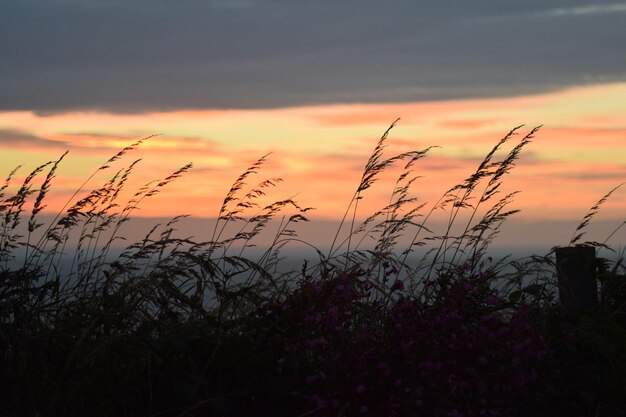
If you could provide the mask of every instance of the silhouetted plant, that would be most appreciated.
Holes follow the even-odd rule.
[[[86,186],[137,149],[149,137],[124,148],[95,170],[47,223],[42,215],[58,168],[68,154],[34,168],[16,188],[11,186],[19,167],[11,172],[0,188],[0,389],[5,396],[2,416],[80,416],[84,415],[173,416],[422,415],[426,416],[619,415],[624,413],[626,362],[623,262],[598,261],[602,293],[599,309],[584,317],[568,317],[558,310],[552,253],[523,260],[492,262],[486,253],[502,222],[517,211],[508,209],[516,192],[500,194],[503,180],[538,129],[531,129],[507,151],[503,150],[522,128],[514,128],[487,154],[474,173],[447,191],[430,209],[415,196],[418,164],[432,148],[385,156],[386,143],[394,122],[377,143],[327,252],[310,244],[297,235],[297,224],[306,221],[310,209],[290,197],[267,202],[267,193],[283,180],[276,178],[255,179],[269,155],[252,163],[234,182],[221,205],[208,242],[179,236],[176,227],[185,214],[153,227],[142,240],[128,244],[118,256],[114,249],[136,209],[192,168],[190,163],[127,194],[128,180],[141,164],[139,158],[121,167],[90,192]],[[387,204],[360,222],[359,202],[385,171],[396,165],[400,167]],[[300,270],[281,270],[281,251],[295,243],[313,249],[319,260],[305,263]],[[618,186],[595,204],[574,233],[571,244],[578,243],[585,227]],[[275,222],[276,228],[265,251],[253,257],[249,251]],[[429,223],[440,210],[449,216],[441,234]],[[409,262],[409,254],[423,253],[416,263]],[[585,242],[609,250],[605,243]]]

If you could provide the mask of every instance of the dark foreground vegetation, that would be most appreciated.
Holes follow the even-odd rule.
[[[621,258],[615,263],[598,257],[598,278],[602,286],[598,306],[589,312],[563,312],[558,300],[553,253],[521,260],[491,261],[487,251],[502,222],[516,211],[508,208],[515,193],[501,194],[502,182],[537,129],[522,135],[516,127],[490,151],[474,173],[448,191],[431,208],[413,197],[418,162],[429,150],[384,156],[388,130],[377,144],[337,233],[329,238],[329,250],[313,249],[317,259],[304,261],[297,271],[280,271],[280,250],[287,245],[308,245],[297,234],[297,222],[307,221],[308,209],[289,199],[261,205],[261,197],[280,180],[269,178],[248,187],[266,158],[258,160],[235,181],[221,208],[210,241],[176,237],[176,218],[164,226],[156,226],[143,240],[127,246],[119,257],[111,252],[135,209],[192,167],[188,165],[136,191],[125,204],[120,205],[127,180],[139,161],[130,162],[93,191],[88,183],[126,159],[142,141],[120,151],[92,174],[53,221],[40,220],[46,197],[63,157],[37,168],[15,187],[12,171],[0,191],[0,416],[465,416],[626,416],[626,285]],[[358,202],[381,175],[395,169],[399,172],[388,205],[359,224]],[[588,223],[614,190],[603,197],[583,219],[568,245],[590,245],[609,252],[606,242],[581,242]],[[246,250],[273,224],[272,244],[262,256],[252,259]],[[434,212],[447,212],[450,224],[440,234],[428,227]]]

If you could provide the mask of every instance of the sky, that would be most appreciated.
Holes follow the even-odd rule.
[[[520,135],[539,125],[543,126],[506,179],[506,191],[521,191],[514,204],[526,221],[579,220],[600,197],[626,179],[626,1],[462,0],[387,1],[183,0],[175,2],[160,0],[3,0],[0,5],[0,175],[5,176],[18,164],[26,165],[16,175],[16,184],[35,166],[70,151],[60,168],[48,199],[48,210],[58,209],[94,170],[119,150],[141,138],[157,134],[109,170],[100,172],[92,182],[95,187],[124,165],[141,158],[127,189],[167,176],[190,161],[195,167],[135,212],[143,217],[188,214],[198,217],[214,217],[230,185],[255,159],[272,152],[252,183],[277,176],[283,180],[270,193],[275,200],[295,196],[302,206],[315,207],[314,216],[335,220],[343,214],[378,138],[396,118],[401,118],[388,137],[388,154],[439,146],[416,165],[415,195],[419,201],[433,203],[450,187],[467,177],[496,142],[515,126],[523,124]],[[396,173],[393,169],[364,198],[359,215],[366,216],[387,202]],[[625,220],[626,190],[618,190],[602,208],[602,219]]]

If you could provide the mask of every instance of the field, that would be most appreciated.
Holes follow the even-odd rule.
[[[598,257],[595,262],[600,291],[598,305],[587,311],[564,311],[559,302],[554,252],[521,260],[491,260],[489,249],[503,222],[518,211],[511,208],[516,192],[502,193],[504,180],[539,129],[514,128],[491,149],[473,172],[430,205],[414,198],[419,159],[428,157],[429,148],[386,156],[385,146],[393,124],[376,144],[338,228],[322,249],[298,234],[298,226],[307,220],[311,209],[290,198],[261,204],[281,178],[260,178],[267,156],[261,157],[236,179],[218,211],[210,239],[202,241],[177,234],[176,225],[184,216],[154,227],[144,238],[116,252],[125,227],[139,208],[192,168],[190,164],[123,197],[136,161],[109,175],[111,166],[127,160],[143,140],[121,150],[95,170],[58,213],[42,217],[58,166],[65,162],[65,155],[35,169],[16,186],[15,169],[0,188],[0,390],[3,397],[0,416],[450,416],[626,416],[626,284],[622,254],[606,245],[626,222],[622,222],[604,242],[584,241],[590,222],[619,186],[599,198],[574,231],[568,246],[586,246],[614,253],[616,261]],[[383,173],[398,173],[387,205],[363,218],[358,206]],[[281,268],[281,252],[296,242],[316,255],[301,261],[296,269]],[[443,212],[448,221],[443,230],[431,230],[432,219]],[[107,182],[95,187],[91,184],[100,174],[109,174]],[[267,246],[253,251],[262,235]]]

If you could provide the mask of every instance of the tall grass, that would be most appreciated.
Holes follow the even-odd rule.
[[[412,299],[436,307],[442,294],[456,294],[453,286],[470,277],[480,284],[482,307],[496,289],[503,303],[498,310],[511,312],[528,302],[549,308],[556,300],[552,254],[500,263],[489,263],[488,250],[503,222],[518,211],[509,208],[517,191],[503,193],[503,181],[540,128],[521,134],[522,125],[511,130],[490,150],[471,175],[447,190],[432,206],[417,197],[419,162],[432,148],[385,155],[386,143],[396,120],[376,144],[326,252],[298,236],[297,223],[307,222],[310,209],[291,197],[262,203],[282,178],[258,178],[269,154],[255,161],[236,179],[220,205],[209,241],[179,235],[176,228],[185,214],[153,227],[142,240],[127,244],[119,255],[113,247],[124,238],[124,229],[137,208],[193,168],[190,163],[128,194],[128,181],[142,160],[125,161],[148,137],[119,151],[95,170],[47,223],[41,216],[58,168],[68,154],[34,168],[17,187],[11,185],[21,166],[10,172],[0,189],[0,391],[5,396],[3,416],[142,415],[287,415],[329,413],[328,409],[311,407],[306,388],[290,378],[299,374],[298,362],[289,362],[280,339],[267,334],[286,335],[260,312],[269,305],[289,309],[297,293],[316,280],[332,290],[341,276],[366,282],[368,291],[348,304],[374,303],[377,309],[395,309],[403,299]],[[615,317],[624,313],[623,262],[601,264],[606,313]],[[387,170],[399,167],[387,204],[360,222],[359,202]],[[281,269],[281,251],[291,244],[312,248],[319,259],[294,270]],[[595,204],[575,231],[570,244],[578,244],[588,224],[619,185]],[[440,234],[430,223],[438,212],[444,212],[449,220]],[[263,235],[270,243],[260,255],[253,255],[250,250]],[[91,184],[98,176],[123,163],[100,187]],[[296,324],[289,338],[303,330]],[[275,369],[293,366],[285,375]],[[605,243],[586,243],[610,249]],[[296,316],[281,317],[287,324]],[[271,234],[269,224],[277,225]]]

